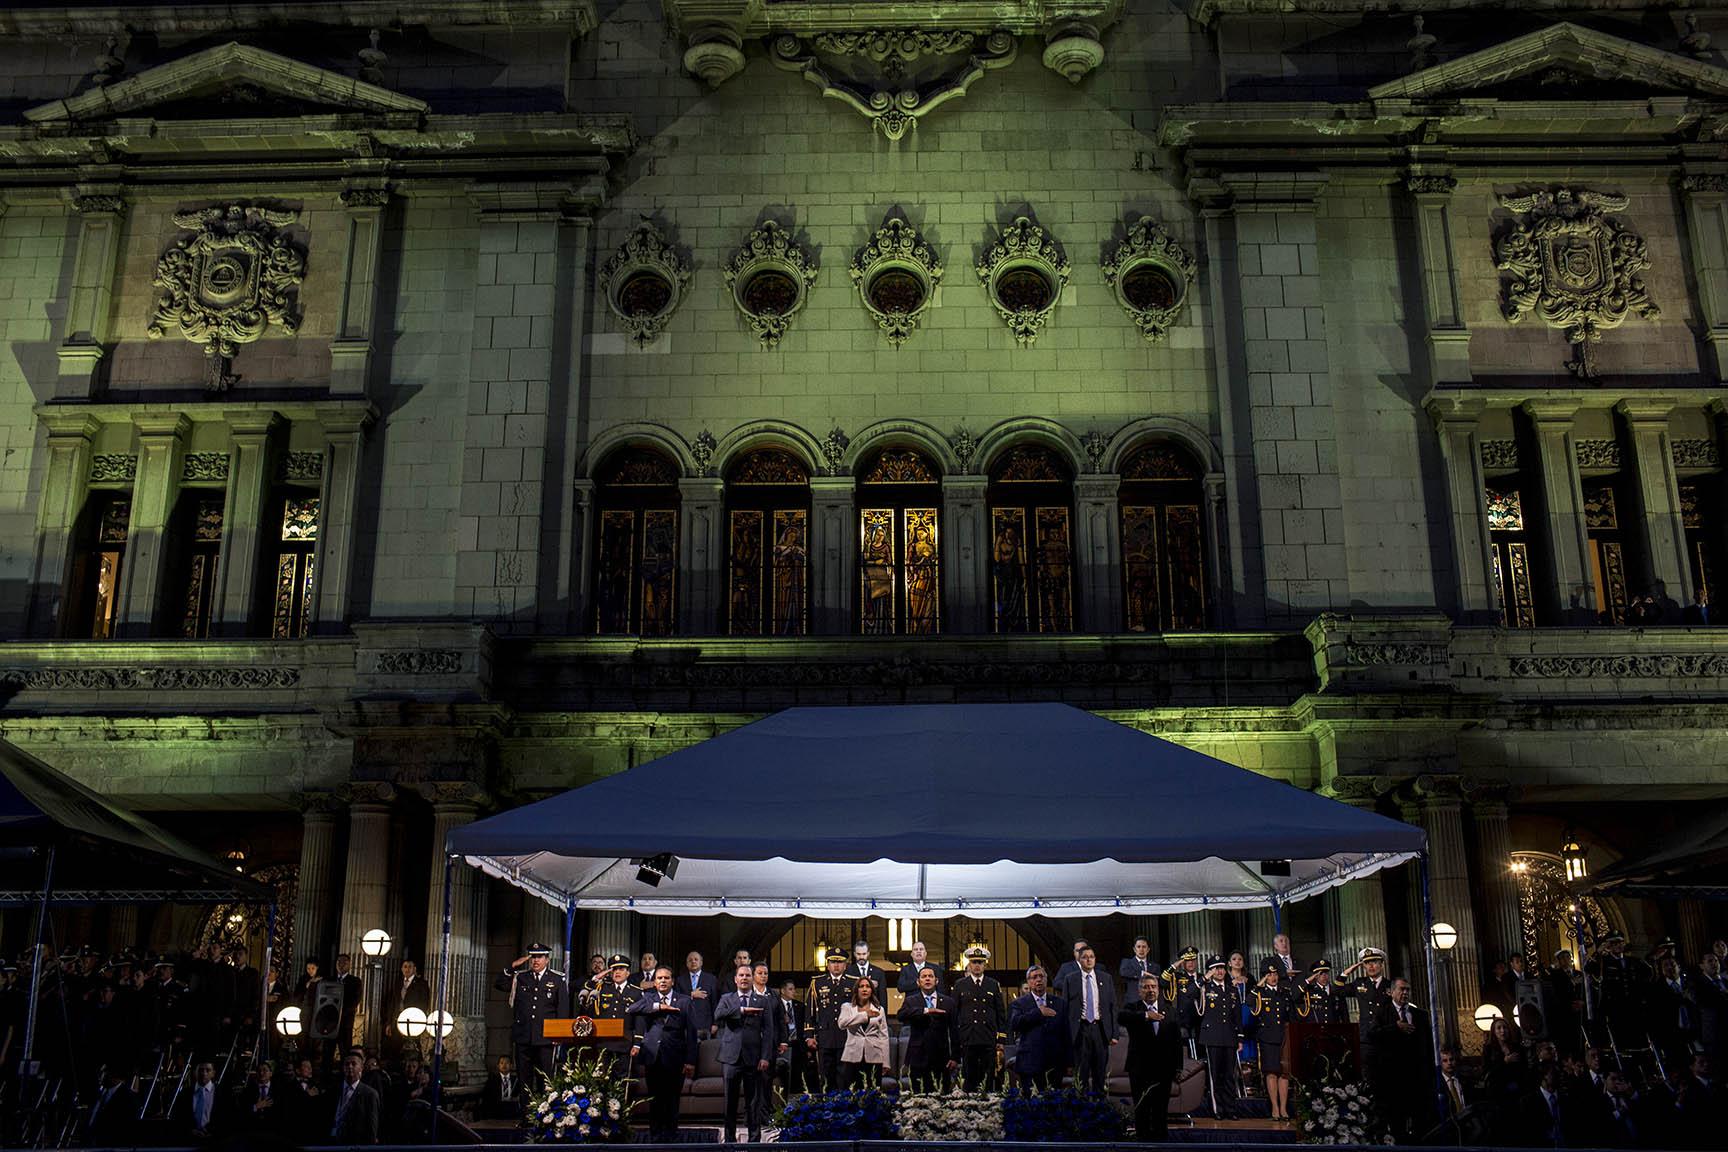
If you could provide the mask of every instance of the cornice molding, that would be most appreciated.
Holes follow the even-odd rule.
[[[140,3],[131,5],[83,6],[28,4],[0,12],[0,34],[22,36],[163,33],[201,35],[231,31],[273,28],[296,21],[366,30],[399,26],[411,17],[413,24],[429,27],[572,27],[579,36],[593,30],[598,24],[595,0],[420,0],[409,6],[398,0],[351,0],[339,5],[309,0],[277,0],[253,5],[237,4]]]

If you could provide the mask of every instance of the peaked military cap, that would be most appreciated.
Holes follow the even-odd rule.
[[[1310,967],[1310,973],[1331,972],[1331,966],[1328,961],[1323,958],[1313,962]]]
[[[531,957],[550,957],[552,950],[547,944],[537,942],[530,945],[527,951],[527,955]]]
[[[1208,958],[1206,965],[1206,971],[1209,972],[1214,969],[1221,968],[1227,968],[1227,961],[1221,956],[1213,955]]]
[[[1200,955],[1198,949],[1191,946],[1183,949],[1180,954],[1179,959],[1184,961],[1189,960],[1199,961]]]
[[[632,965],[628,957],[621,954],[615,954],[608,960],[608,969],[613,970],[621,968],[627,971],[632,970]]]
[[[845,962],[849,962],[851,958],[850,954],[846,949],[838,947],[830,947],[827,951],[825,959],[827,963],[832,963],[836,961]]]
[[[1362,949],[1359,955],[1359,960],[1364,962],[1372,960],[1385,961],[1386,955],[1381,949],[1370,946]]]
[[[991,955],[989,949],[981,943],[972,945],[965,950],[964,957],[968,962],[978,961],[987,962]]]

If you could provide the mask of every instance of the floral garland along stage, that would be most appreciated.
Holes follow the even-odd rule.
[[[1365,1088],[1334,1075],[1302,1087],[1298,1117],[1302,1142],[1312,1144],[1357,1145],[1371,1143],[1391,1143],[1390,1137],[1385,1135],[1375,1117],[1371,1099]]]
[[[570,1060],[556,1070],[546,1091],[530,1094],[524,1120],[528,1141],[538,1143],[628,1142],[630,1138],[630,1082],[616,1071],[617,1062],[611,1053],[596,1052]]]
[[[958,1141],[977,1142],[1002,1140],[1004,1133],[1003,1097],[997,1094],[953,1092],[945,1094],[927,1093],[909,1093],[898,1098],[896,1110],[901,1139],[911,1141]]]
[[[892,1099],[878,1089],[869,1088],[802,1095],[789,1100],[776,1119],[780,1142],[845,1142],[863,1140],[893,1140],[899,1138]]]

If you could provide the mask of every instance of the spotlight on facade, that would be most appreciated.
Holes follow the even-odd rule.
[[[1450,950],[1456,945],[1458,938],[1457,930],[1450,923],[1436,922],[1431,927],[1430,936],[1432,945],[1436,950],[1444,952]]]
[[[398,1030],[403,1036],[410,1038],[417,1038],[426,1034],[428,1030],[428,1018],[427,1013],[415,1007],[410,1007],[403,1010],[396,1019]]]
[[[390,952],[392,945],[392,939],[386,931],[380,928],[376,928],[365,933],[362,939],[361,946],[362,951],[366,956],[376,958],[383,957]]]
[[[1565,878],[1568,883],[1575,883],[1581,881],[1587,877],[1586,851],[1574,837],[1568,836],[1561,850],[1561,854],[1565,871]]]
[[[663,880],[671,880],[675,878],[679,862],[678,858],[668,853],[664,853],[640,860],[636,879],[640,882],[652,887],[657,887]]]
[[[281,1009],[276,1018],[275,1028],[282,1036],[291,1038],[300,1036],[303,1030],[301,1006],[290,1005]]]
[[[1502,1018],[1503,1014],[1500,1008],[1492,1004],[1482,1004],[1477,1007],[1473,1016],[1474,1022],[1480,1031],[1485,1033],[1491,1030],[1494,1021]]]

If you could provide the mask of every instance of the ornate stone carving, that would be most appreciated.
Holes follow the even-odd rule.
[[[309,452],[299,451],[285,453],[282,458],[281,476],[283,480],[289,481],[314,482],[322,480],[324,468],[324,453],[315,451]]]
[[[1511,675],[1516,677],[1569,679],[1574,678],[1670,678],[1679,679],[1718,678],[1728,676],[1728,654],[1690,654],[1563,656],[1514,656],[1509,661]]]
[[[388,188],[351,187],[343,190],[338,197],[345,208],[382,208],[389,204],[392,195]]]
[[[770,219],[756,227],[722,272],[733,301],[764,347],[775,347],[802,306],[818,275],[818,266],[792,236]]]
[[[388,54],[380,48],[381,34],[380,29],[372,28],[368,36],[368,46],[357,51],[358,73],[360,79],[369,84],[383,86],[385,81],[384,66],[388,61]]]
[[[829,476],[839,476],[843,474],[843,460],[844,454],[850,443],[849,439],[840,427],[836,426],[829,432],[820,445],[825,467],[825,474]]]
[[[1356,666],[1430,666],[1445,663],[1445,649],[1443,645],[1405,642],[1351,642],[1346,643],[1344,651],[1344,664]]]
[[[963,424],[948,436],[948,441],[958,460],[960,473],[970,472],[972,461],[976,453],[978,445],[977,439]]]
[[[1619,441],[1611,439],[1580,439],[1575,442],[1575,451],[1578,467],[1583,468],[1595,468],[1608,469],[1620,467],[1622,458]]]
[[[1381,797],[1390,792],[1396,785],[1396,781],[1389,777],[1376,775],[1338,775],[1318,791],[1322,794],[1346,803],[1370,807]]]
[[[1020,345],[1031,346],[1054,309],[1070,276],[1070,266],[1053,239],[1027,216],[1019,216],[997,237],[977,263],[975,271],[994,307]]]
[[[1671,450],[1674,466],[1684,468],[1712,468],[1720,466],[1720,453],[1718,443],[1713,439],[1678,439],[1671,441]]]
[[[154,340],[176,330],[188,340],[201,345],[211,361],[210,388],[222,391],[230,381],[225,363],[244,345],[261,339],[273,322],[287,336],[298,332],[295,297],[306,272],[306,254],[278,230],[296,221],[298,212],[230,204],[174,214],[173,221],[179,228],[196,230],[194,235],[176,242],[159,260],[152,284],[162,291],[146,334]]]
[[[230,456],[224,452],[189,452],[183,457],[181,480],[188,483],[207,482],[224,482],[229,478],[230,466]]]
[[[381,675],[445,675],[461,673],[463,665],[462,655],[459,651],[444,649],[404,649],[378,652],[375,663],[375,671]]]
[[[601,268],[597,283],[611,311],[638,347],[644,347],[656,339],[678,307],[691,276],[690,267],[651,220],[644,218]]]
[[[1412,195],[1449,194],[1455,190],[1457,183],[1456,178],[1448,174],[1420,173],[1413,171],[1406,176],[1406,187]]]
[[[1105,53],[1096,27],[1083,21],[1064,22],[1046,34],[1046,47],[1041,58],[1043,65],[1076,84],[1102,62]]]
[[[125,667],[13,668],[0,670],[0,685],[20,690],[48,691],[71,690],[217,691],[293,688],[300,682],[300,669],[292,666],[263,665],[242,667]]]
[[[981,37],[966,32],[963,45],[949,34],[896,30],[883,32],[847,33],[818,36],[808,42],[788,33],[774,39],[770,54],[776,66],[798,73],[821,90],[823,96],[838,100],[859,113],[890,140],[900,140],[923,117],[941,105],[964,94],[985,72],[1011,64],[1017,55],[1017,41],[1011,33],[999,29]],[[875,37],[885,38],[881,57],[874,56]],[[921,51],[920,44],[931,45],[930,52]],[[929,59],[929,66],[912,67]]]
[[[1693,173],[1683,177],[1680,183],[1682,191],[1698,193],[1728,193],[1728,175],[1709,173]]]
[[[717,441],[710,431],[703,429],[691,445],[691,457],[695,475],[699,477],[709,477],[713,475],[712,461],[717,447]]]
[[[96,484],[133,483],[136,476],[137,456],[129,454],[94,454],[91,459],[90,483]]]
[[[1095,430],[1090,430],[1081,437],[1081,442],[1090,462],[1090,471],[1096,473],[1102,471],[1103,460],[1109,446],[1109,437],[1102,433]]]
[[[944,270],[936,254],[917,229],[902,217],[890,216],[852,260],[849,272],[865,307],[896,348],[908,338],[933,300],[936,289],[940,286]]]
[[[91,193],[74,196],[72,203],[76,211],[82,214],[124,214],[127,208],[125,199],[118,194]]]
[[[1622,210],[1630,203],[1624,195],[1564,189],[1501,198],[1502,205],[1520,215],[1494,243],[1496,267],[1509,275],[1502,312],[1512,324],[1533,313],[1549,326],[1564,330],[1576,353],[1566,366],[1581,379],[1597,375],[1592,348],[1604,331],[1618,326],[1630,313],[1654,320],[1661,312],[1649,296],[1640,273],[1650,266],[1646,242],[1608,215]]]
[[[1481,464],[1486,468],[1500,470],[1513,470],[1519,468],[1519,457],[1518,444],[1515,439],[1486,439],[1480,442]]]
[[[1153,343],[1161,341],[1187,301],[1189,289],[1195,278],[1195,261],[1192,255],[1153,219],[1144,216],[1128,226],[1126,238],[1105,259],[1101,266],[1105,282],[1113,289],[1120,305],[1135,323],[1144,338]]]

